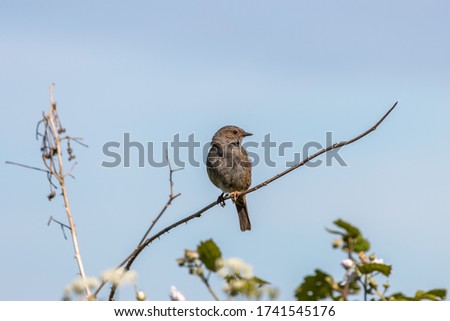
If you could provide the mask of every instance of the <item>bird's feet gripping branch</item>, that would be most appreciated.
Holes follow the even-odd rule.
[[[222,194],[218,197],[217,201],[217,205],[218,203],[221,207],[225,207],[226,203],[225,204],[224,194],[226,193],[220,193]]]
[[[230,192],[229,194],[230,198],[234,201],[235,204],[238,198],[241,194],[241,192],[239,191],[233,191],[235,192]]]
[[[225,202],[225,193],[221,193],[223,194],[220,194],[217,200],[217,205],[218,203],[221,207],[225,207],[226,203]],[[237,191],[233,192],[231,192],[226,195],[229,195],[233,202],[236,202],[238,198],[241,194],[241,192]]]

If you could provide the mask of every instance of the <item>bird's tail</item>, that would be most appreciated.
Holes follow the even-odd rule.
[[[240,226],[241,231],[251,230],[251,225],[248,213],[245,194],[236,200],[235,203],[239,218]]]

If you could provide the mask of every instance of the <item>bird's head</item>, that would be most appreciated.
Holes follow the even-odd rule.
[[[216,132],[212,139],[212,143],[228,144],[233,143],[239,143],[243,140],[242,139],[248,136],[251,136],[252,134],[247,132],[241,128],[240,128],[236,126],[229,125],[223,127]]]

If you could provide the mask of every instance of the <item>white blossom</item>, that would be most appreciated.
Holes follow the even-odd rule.
[[[115,285],[122,284],[131,284],[135,282],[137,278],[137,273],[134,271],[130,271],[126,272],[122,269],[111,269],[102,273],[102,279],[105,281],[109,281],[111,282]]]
[[[139,301],[144,301],[146,300],[146,296],[147,297],[145,292],[141,290],[142,291],[136,291],[136,299]]]
[[[177,289],[175,286],[171,286],[171,292],[169,296],[172,301],[185,301],[186,299],[183,293],[178,290]]]
[[[354,264],[353,260],[349,259],[344,259],[341,263],[342,266],[346,269],[350,269],[353,265]]]
[[[253,271],[253,269],[251,265],[245,263],[245,262],[238,258],[231,258],[227,259],[222,261],[224,262],[219,262],[222,264],[222,268],[217,273],[223,277],[224,277],[231,274],[236,274],[248,279],[253,277],[254,276]]]
[[[100,285],[100,281],[97,278],[93,277],[87,277],[85,281],[81,278],[78,278],[74,280],[68,285],[65,288],[64,293],[64,297],[69,298],[71,293],[74,293],[81,296],[85,294],[85,292],[86,284],[90,289],[98,287]]]
[[[237,279],[239,280],[234,280],[230,282],[230,284],[231,290],[240,291],[246,284],[247,283],[243,280],[241,280]]]
[[[199,259],[199,253],[197,251],[191,250],[186,249],[185,252],[185,257],[188,261],[192,261],[198,259]]]

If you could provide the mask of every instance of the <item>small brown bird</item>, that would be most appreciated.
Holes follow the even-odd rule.
[[[224,192],[219,196],[218,201],[223,207],[225,204],[223,198],[224,193],[230,193],[233,197],[238,213],[241,231],[251,230],[251,226],[247,208],[246,199],[245,195],[239,196],[239,192],[248,189],[251,184],[251,162],[245,150],[241,145],[243,137],[253,135],[236,126],[225,126],[217,131],[213,137],[207,159],[207,169],[208,175],[212,183]]]

